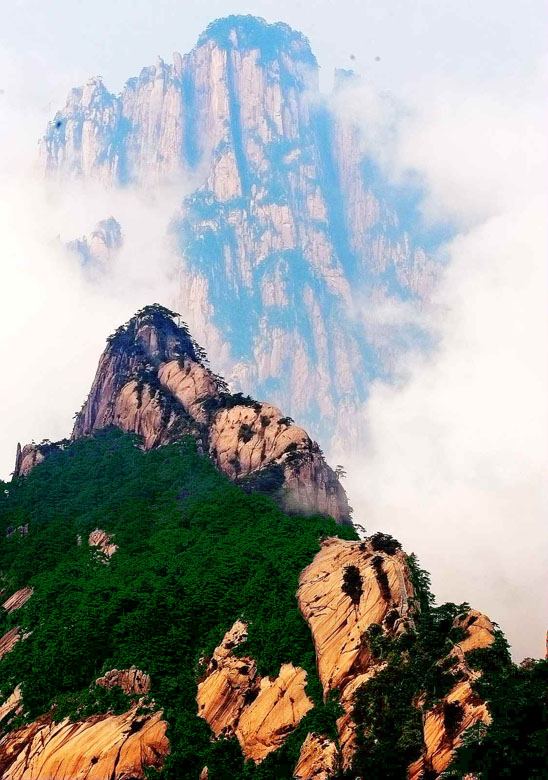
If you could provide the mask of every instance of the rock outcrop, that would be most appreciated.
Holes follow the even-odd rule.
[[[3,635],[0,639],[0,659],[6,654],[10,652],[21,637],[20,628],[16,626],[12,628]]]
[[[2,604],[2,608],[9,614],[21,608],[30,598],[34,592],[32,587],[25,587],[15,592]]]
[[[414,592],[406,555],[400,550],[378,549],[374,537],[364,542],[350,542],[337,539],[327,539],[311,564],[301,574],[298,594],[299,606],[311,629],[316,649],[317,668],[325,695],[337,688],[341,694],[339,700],[345,713],[337,721],[340,754],[332,741],[320,735],[310,735],[302,748],[296,771],[296,777],[311,778],[316,766],[321,773],[325,764],[332,765],[336,758],[347,771],[350,767],[355,750],[356,728],[352,718],[356,692],[384,667],[384,662],[372,657],[368,643],[363,641],[362,636],[372,624],[381,625],[385,632],[394,636],[413,627]],[[420,780],[425,772],[438,776],[448,767],[465,730],[479,721],[488,724],[490,720],[487,706],[475,693],[471,685],[478,675],[467,664],[465,654],[472,650],[487,647],[494,641],[494,627],[487,617],[473,609],[455,619],[453,626],[465,630],[465,637],[452,648],[450,655],[456,659],[450,671],[455,677],[455,684],[445,698],[433,709],[424,713],[423,721],[425,753],[408,768],[408,780]]]
[[[2,728],[15,716],[22,712],[22,706],[21,702],[22,698],[20,685],[16,687],[13,692],[0,706],[0,728]]]
[[[337,721],[343,766],[348,769],[354,750],[355,727],[351,718],[356,690],[376,672],[379,663],[374,661],[368,646],[361,637],[373,623],[385,626],[393,636],[411,625],[412,619],[409,608],[409,600],[414,594],[406,556],[400,549],[391,554],[374,548],[372,541],[355,542],[332,538],[326,540],[312,562],[301,574],[297,596],[300,610],[310,627],[315,645],[317,668],[325,695],[337,688],[340,692],[340,702],[345,712]]]
[[[251,657],[237,657],[232,650],[247,639],[247,626],[239,619],[226,634],[209,661],[206,673],[199,683],[197,696],[198,714],[207,721],[216,737],[237,737],[245,757],[259,764],[268,754],[278,749],[314,704],[305,693],[307,675],[305,671],[290,664],[283,664],[277,678],[262,678],[258,675],[256,662]]]
[[[161,713],[139,714],[136,707],[121,715],[95,715],[83,721],[72,723],[68,719],[56,724],[49,715],[9,733],[0,740],[0,776],[5,780],[72,780],[83,776],[88,780],[103,780],[107,778],[140,780],[145,777],[144,768],[151,766],[160,767],[169,749],[166,733],[167,723],[163,721]]]
[[[113,543],[111,535],[100,529],[96,529],[90,533],[88,539],[88,543],[90,547],[97,547],[107,558],[111,558],[118,548],[116,544]]]
[[[412,300],[418,303],[428,296],[437,275],[437,265],[412,238],[413,212],[407,198],[398,216],[398,197],[362,153],[358,128],[334,111],[318,91],[318,66],[306,38],[291,28],[252,17],[230,17],[212,23],[188,55],[175,54],[171,65],[160,59],[127,82],[120,95],[111,94],[98,77],[71,91],[65,106],[50,123],[40,146],[41,163],[50,180],[71,177],[96,180],[113,187],[129,183],[144,187],[166,180],[181,183],[182,206],[171,225],[180,256],[180,286],[173,289],[174,306],[185,309],[192,331],[211,354],[229,353],[234,385],[271,399],[327,441],[334,432],[344,437],[345,447],[356,437],[355,412],[365,397],[369,377],[386,373],[395,344],[379,343],[375,326],[357,327],[355,315],[375,296],[393,301]],[[78,247],[87,260],[94,255],[93,238]],[[195,182],[195,190],[188,195],[188,180]]]
[[[249,490],[258,489],[271,494],[289,511],[309,514],[318,512],[333,516],[339,523],[350,523],[350,512],[345,493],[335,472],[327,465],[317,444],[277,408],[242,396],[229,394],[223,381],[206,367],[204,353],[193,340],[185,326],[178,326],[168,310],[156,305],[146,307],[112,336],[101,358],[90,393],[75,422],[72,438],[77,439],[109,425],[116,425],[124,431],[141,434],[146,450],[171,442],[186,434],[194,436],[220,470]],[[23,466],[20,457],[16,465]]]
[[[336,776],[337,771],[339,767],[339,752],[336,745],[332,740],[317,734],[308,734],[301,748],[299,759],[294,771],[294,776],[295,780],[328,780]]]
[[[53,442],[46,440],[38,444],[34,443],[28,444],[22,447],[18,442],[16,453],[16,457],[14,471],[15,476],[25,476],[37,465],[54,452],[63,448],[67,441]]]
[[[105,687],[121,686],[126,694],[134,697],[131,708],[121,715],[100,714],[75,722],[65,719],[56,724],[51,714],[43,716],[34,722],[8,733],[0,739],[0,776],[6,780],[74,780],[81,777],[90,780],[104,780],[109,777],[118,780],[144,780],[146,767],[160,768],[169,750],[169,743],[166,736],[167,723],[162,718],[162,713],[153,711],[150,704],[146,705],[142,697],[150,689],[150,679],[133,666],[130,670],[112,670],[95,682]],[[22,708],[20,691],[17,687],[13,694],[0,708],[3,717]]]
[[[125,670],[120,670],[114,669],[107,672],[104,676],[97,679],[96,684],[106,688],[121,687],[124,692],[128,695],[134,695],[143,696],[150,691],[150,676],[133,666]]]

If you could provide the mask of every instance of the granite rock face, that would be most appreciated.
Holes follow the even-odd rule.
[[[322,735],[310,735],[302,747],[295,776],[308,780],[326,771],[324,766],[334,766],[349,770],[356,747],[356,728],[352,718],[356,692],[384,667],[383,661],[372,657],[368,644],[362,641],[363,633],[374,623],[383,627],[385,633],[395,636],[413,627],[414,593],[407,557],[401,549],[391,553],[376,549],[373,538],[361,543],[332,538],[326,540],[310,565],[301,574],[298,593],[299,606],[310,627],[316,648],[316,664],[325,695],[337,688],[340,692],[339,701],[345,713],[337,720],[339,747]],[[451,653],[459,659],[454,668],[455,684],[445,698],[433,709],[423,714],[424,755],[408,768],[408,780],[419,780],[426,771],[437,777],[448,767],[465,730],[480,721],[488,725],[490,719],[487,707],[470,686],[478,674],[468,667],[464,653],[488,646],[494,641],[494,627],[487,617],[473,609],[455,619],[454,627],[465,629],[465,638],[452,649]],[[360,583],[355,591],[345,585],[345,573],[351,568],[360,575],[353,580]],[[448,709],[458,714],[452,721],[447,718]]]
[[[408,768],[408,780],[419,780],[427,772],[441,774],[449,765],[456,749],[462,742],[462,736],[466,730],[478,723],[489,724],[491,720],[487,706],[472,689],[471,684],[481,674],[468,666],[465,655],[469,651],[488,647],[494,640],[495,627],[486,616],[473,609],[455,620],[454,627],[466,630],[466,637],[454,647],[450,655],[457,657],[458,663],[454,670],[459,679],[451,690],[437,706],[425,714],[423,721],[423,730],[425,750],[423,755]],[[448,719],[448,713],[453,714],[452,718]]]
[[[332,516],[340,523],[350,523],[350,510],[345,493],[336,474],[325,461],[318,445],[276,407],[243,396],[228,394],[225,382],[207,367],[205,355],[184,326],[179,327],[167,309],[154,305],[145,308],[112,336],[101,358],[90,393],[75,421],[72,439],[78,439],[110,425],[141,435],[146,450],[174,441],[184,435],[192,435],[220,470],[247,490],[259,490],[273,495],[286,510],[303,514],[321,513]],[[89,543],[100,547],[109,556],[116,547],[97,530]],[[27,474],[33,464],[18,448],[16,475]]]
[[[23,607],[33,594],[33,587],[25,587],[13,593],[2,605],[2,608],[9,614]]]
[[[337,746],[332,740],[317,734],[311,733],[307,736],[301,748],[299,759],[294,771],[294,776],[295,780],[327,780],[336,776],[339,766],[339,756]]]
[[[427,298],[438,273],[436,264],[412,238],[413,219],[408,202],[401,203],[361,151],[359,130],[330,109],[330,101],[318,91],[318,65],[306,39],[291,28],[252,17],[230,17],[211,24],[188,55],[174,54],[172,65],[159,60],[128,81],[119,96],[110,93],[98,77],[72,92],[49,126],[40,146],[42,167],[49,179],[90,178],[111,187],[133,185],[144,188],[166,181],[181,185],[181,206],[171,225],[174,248],[180,259],[179,288],[173,288],[172,306],[183,310],[194,334],[211,354],[227,355],[232,386],[273,400],[325,442],[337,434],[348,445],[358,434],[351,416],[366,395],[369,379],[387,372],[394,346],[379,340],[374,327],[363,327],[363,309],[375,298],[419,303]],[[101,236],[78,248],[85,258],[104,253]],[[342,89],[342,75],[334,89]]]
[[[63,440],[56,442],[52,442],[47,439],[37,444],[33,442],[22,447],[19,443],[17,445],[14,471],[14,476],[25,476],[37,465],[43,461],[47,456],[57,451],[62,450],[69,440]]]
[[[247,639],[247,626],[239,619],[226,634],[207,665],[206,673],[199,683],[197,696],[198,714],[207,721],[216,737],[228,738],[237,737],[245,757],[259,763],[281,746],[290,732],[296,728],[303,717],[314,705],[306,694],[306,671],[289,663],[282,665],[277,679],[263,678],[258,675],[256,662],[251,657],[237,657],[232,650]]]
[[[354,752],[355,728],[351,715],[356,691],[375,673],[380,664],[372,658],[368,645],[362,641],[363,634],[374,623],[382,625],[391,612],[389,632],[394,636],[412,625],[409,602],[413,592],[406,556],[401,550],[392,555],[373,549],[371,542],[354,542],[331,538],[326,540],[312,562],[301,574],[297,596],[300,609],[311,630],[316,650],[316,664],[325,695],[335,689],[340,690],[340,703],[345,712],[338,720],[339,739],[343,768],[348,769]],[[360,575],[361,591],[350,595],[344,588],[345,572],[351,568]]]
[[[151,766],[161,768],[164,758],[170,750],[166,735],[167,723],[162,719],[162,712],[145,711],[140,698],[127,712],[120,715],[108,714],[95,715],[80,721],[71,722],[68,718],[56,724],[50,715],[46,715],[31,723],[8,733],[0,739],[0,776],[6,780],[72,780],[81,777],[97,780],[112,778],[116,780],[144,780],[146,769]],[[3,707],[10,707],[10,712],[20,707],[20,696],[17,690]],[[125,692],[138,693],[142,691],[133,690]]]

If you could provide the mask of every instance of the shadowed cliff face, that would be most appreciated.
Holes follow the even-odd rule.
[[[345,493],[334,471],[327,465],[317,444],[301,429],[275,407],[244,397],[227,393],[225,383],[205,366],[205,354],[195,343],[185,327],[178,327],[169,311],[157,305],[145,308],[112,336],[101,358],[90,393],[75,421],[72,439],[83,437],[98,429],[114,425],[125,431],[141,435],[146,449],[169,443],[185,435],[193,435],[219,469],[248,490],[258,490],[274,495],[286,510],[305,514],[320,513],[332,515],[339,523],[350,523],[350,512]],[[48,454],[42,445],[28,445],[17,453],[16,474],[25,474]]]
[[[159,61],[129,80],[119,96],[112,95],[97,77],[70,93],[66,106],[52,120],[41,145],[41,164],[49,177],[96,179],[109,186],[133,184],[138,187],[181,176],[196,183],[193,192],[184,199],[171,227],[181,266],[180,289],[173,289],[174,306],[184,309],[193,333],[212,355],[230,348],[233,386],[273,400],[325,441],[337,432],[348,444],[358,435],[351,416],[365,395],[369,378],[389,371],[392,348],[373,326],[366,330],[359,324],[365,299],[422,300],[428,295],[437,275],[436,265],[408,233],[413,220],[407,201],[400,206],[371,163],[362,157],[358,129],[336,117],[318,91],[318,66],[305,38],[285,25],[272,25],[252,17],[231,17],[212,23],[189,54],[175,54],[172,65]],[[80,248],[89,259],[92,240]]]

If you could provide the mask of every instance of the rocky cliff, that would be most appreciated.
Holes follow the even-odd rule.
[[[337,740],[316,732],[308,733],[302,745],[293,776],[302,780],[323,780],[353,771],[360,735],[355,719],[357,693],[377,674],[387,667],[388,661],[376,656],[367,636],[370,628],[380,628],[386,637],[394,639],[416,631],[414,618],[420,613],[407,557],[400,548],[383,547],[377,535],[362,542],[327,538],[312,563],[301,573],[297,595],[299,607],[311,630],[316,650],[316,664],[325,697],[335,690],[343,712],[337,720]],[[217,739],[237,737],[244,755],[258,764],[271,752],[279,748],[313,705],[306,693],[306,673],[289,665],[283,666],[277,679],[261,680],[253,657],[235,655],[235,648],[247,640],[247,625],[238,620],[206,663],[206,670],[199,683],[197,696],[198,712],[209,724]],[[453,628],[462,629],[463,637],[450,651],[452,685],[448,693],[432,709],[424,708],[424,696],[417,697],[413,705],[423,713],[422,756],[408,767],[407,780],[419,780],[425,777],[437,778],[449,766],[465,732],[477,723],[490,724],[489,709],[473,690],[472,684],[479,674],[467,665],[467,652],[491,646],[494,639],[494,627],[487,617],[474,610],[469,610],[454,619]],[[433,660],[438,665],[447,660],[441,657]]]
[[[219,469],[248,490],[259,490],[275,496],[286,510],[308,514],[321,513],[330,515],[341,523],[350,523],[350,511],[344,490],[336,474],[326,463],[319,447],[306,433],[275,407],[241,395],[228,393],[225,383],[207,367],[205,355],[191,337],[186,327],[177,325],[170,311],[155,305],[145,308],[112,336],[101,358],[90,393],[76,419],[72,435],[74,440],[111,425],[142,436],[144,447],[148,449],[174,441],[184,435],[194,436]],[[24,475],[59,445],[49,444],[18,447],[15,470],[16,475]]]
[[[307,673],[289,663],[282,666],[276,679],[264,678],[257,674],[257,665],[253,658],[245,656],[239,657],[232,652],[247,639],[247,625],[239,620],[227,633],[207,664],[206,672],[198,685],[197,702],[199,715],[206,720],[217,738],[237,737],[245,757],[259,763],[282,745],[290,732],[296,728],[304,716],[315,705],[306,694]]]
[[[316,664],[325,695],[336,689],[340,692],[340,702],[345,712],[338,721],[339,739],[342,763],[345,769],[349,768],[355,748],[355,730],[352,718],[355,691],[374,674],[380,663],[373,658],[370,647],[362,639],[371,624],[384,625],[388,634],[393,636],[412,627],[412,616],[409,609],[409,600],[414,594],[405,554],[400,550],[390,554],[375,550],[371,542],[348,542],[337,539],[327,539],[312,563],[301,574],[297,596],[301,611],[310,626],[316,649]],[[355,581],[345,588],[345,575],[350,571]]]
[[[369,378],[386,372],[394,346],[379,340],[374,326],[364,327],[363,307],[374,299],[421,301],[427,297],[437,275],[436,265],[413,237],[413,208],[382,180],[373,163],[362,156],[359,130],[330,109],[330,100],[318,92],[318,65],[305,37],[291,28],[252,17],[231,17],[211,23],[188,55],[175,54],[171,65],[160,60],[129,80],[119,95],[111,94],[98,77],[73,92],[50,124],[40,146],[42,166],[51,179],[73,177],[98,180],[109,186],[149,187],[159,181],[183,182],[181,192],[187,193],[171,225],[174,248],[180,259],[180,289],[173,289],[173,307],[184,309],[193,332],[209,352],[217,355],[229,348],[233,389],[247,388],[260,397],[269,397],[325,441],[337,431],[347,445],[358,434],[352,415],[366,394]],[[104,239],[102,234],[76,246],[87,263]],[[341,74],[336,89],[345,85]]]

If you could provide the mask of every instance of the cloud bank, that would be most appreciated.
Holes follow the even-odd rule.
[[[411,180],[424,188],[423,215],[426,223],[451,222],[457,235],[440,251],[449,263],[431,302],[419,315],[437,345],[427,354],[409,349],[398,355],[395,383],[374,383],[361,415],[367,438],[363,450],[349,459],[343,452],[333,454],[348,467],[347,487],[357,518],[371,532],[380,529],[398,537],[406,549],[416,551],[424,567],[429,570],[439,600],[468,601],[498,622],[509,637],[515,657],[543,656],[546,625],[548,422],[547,330],[548,301],[544,117],[542,79],[538,72],[521,85],[491,85],[480,91],[452,83],[426,85],[403,106],[358,84],[337,95],[337,110],[361,124],[364,148],[396,183]],[[366,320],[377,316],[390,325],[417,321],[417,311],[386,306],[379,312],[362,312]]]

